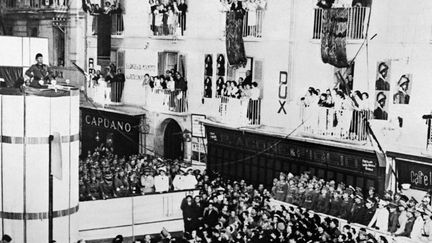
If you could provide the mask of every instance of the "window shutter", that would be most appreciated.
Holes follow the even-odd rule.
[[[258,86],[258,87],[260,90],[260,95],[262,98],[264,84],[263,79],[263,61],[261,60],[255,60],[254,63],[254,68],[253,73],[254,77],[253,78],[254,82],[257,82]]]
[[[121,69],[124,74],[125,70],[125,51],[121,50],[123,51],[118,51],[117,54],[117,67]]]
[[[187,76],[186,61],[186,56],[184,54],[180,54],[179,57],[179,61],[178,70],[180,73],[182,77],[184,77],[185,80],[187,80]]]
[[[165,70],[165,53],[163,52],[158,52],[158,75],[163,75],[165,71],[164,68]]]
[[[235,80],[235,70],[232,66],[228,64],[227,67],[227,81],[231,81]]]

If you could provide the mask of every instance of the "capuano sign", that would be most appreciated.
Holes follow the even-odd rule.
[[[140,123],[143,118],[143,115],[138,115],[136,116],[124,114],[89,108],[81,107],[81,139],[82,149],[81,153],[83,156],[87,156],[88,151],[93,152],[96,147],[105,146],[112,147],[115,153],[121,155],[127,155],[139,153],[140,141]]]

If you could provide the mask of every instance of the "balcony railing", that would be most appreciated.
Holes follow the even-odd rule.
[[[245,37],[262,38],[263,24],[264,15],[265,11],[263,10],[257,10],[252,13],[249,11],[245,14],[243,22],[243,37]]]
[[[167,37],[183,36],[184,34],[186,23],[186,16],[181,14],[174,13],[171,15],[164,13],[151,13],[150,16],[151,23],[150,28],[154,36],[169,36]]]
[[[186,91],[177,90],[159,89],[154,89],[149,95],[146,99],[146,108],[156,111],[167,112],[175,112],[182,113],[187,112],[188,107],[187,104],[187,100]]]
[[[68,8],[68,0],[26,0],[19,2],[16,0],[6,0],[6,7],[8,8],[12,8],[17,9],[15,8],[20,8],[27,9],[25,8],[40,9],[63,9]]]
[[[112,22],[111,35],[114,36],[122,36],[124,32],[124,24],[123,15],[121,14],[114,14],[110,16],[112,17]],[[92,35],[97,35],[97,31],[98,27],[97,18],[96,16],[93,16],[92,21]]]
[[[302,134],[305,136],[310,136],[330,140],[337,140],[359,142],[363,142],[367,140],[367,121],[373,117],[372,112],[367,110],[358,110],[340,109],[320,107],[303,107],[301,111],[301,119],[303,123],[303,127]]]
[[[363,39],[364,35],[369,7],[355,7],[351,8],[348,8],[348,18],[347,39]],[[314,10],[314,16],[313,35],[313,39],[321,39],[322,34],[323,10],[324,9],[318,8]]]
[[[261,99],[254,100],[250,99],[241,99],[225,97],[221,97],[220,100],[218,113],[217,114],[223,123],[235,125],[260,125],[261,121]]]

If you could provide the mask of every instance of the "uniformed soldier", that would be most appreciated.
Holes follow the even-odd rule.
[[[141,193],[141,186],[140,181],[136,173],[137,172],[132,172],[130,176],[129,177],[129,182],[130,186],[129,187],[131,196],[132,195],[140,195]]]
[[[286,176],[285,173],[281,172],[279,176],[279,180],[276,183],[273,189],[273,194],[275,198],[275,200],[283,201],[286,197],[288,189],[288,185],[286,180]]]
[[[339,192],[334,190],[333,197],[332,199],[331,197],[330,206],[329,214],[333,216],[338,217],[338,216],[340,213],[342,207],[342,203]]]
[[[113,182],[113,177],[111,172],[107,172],[104,176],[104,177],[101,183],[102,199],[109,199],[115,197],[113,196],[117,196],[115,192],[115,190]]]
[[[43,56],[41,53],[37,53],[35,59],[37,64],[33,64],[25,73],[31,80],[30,86],[36,88],[40,88],[49,83],[54,77],[52,70],[47,65],[43,63]]]
[[[102,199],[101,190],[101,186],[99,182],[94,175],[93,177],[92,175],[90,182],[87,187],[88,197],[89,198],[92,200],[97,200]]]
[[[116,175],[114,179],[114,181],[115,195],[119,197],[124,197],[128,196],[129,192],[129,184],[124,172],[125,171],[120,168],[116,168]]]
[[[304,207],[304,203],[305,191],[304,185],[301,181],[298,185],[298,189],[294,195],[294,204],[300,206],[300,207]]]
[[[87,186],[84,181],[84,179],[81,175],[79,181],[79,199],[80,201],[84,201],[88,200],[88,197]]]
[[[313,207],[313,201],[314,189],[314,185],[311,183],[309,183],[304,195],[305,200],[304,201],[304,207],[307,209],[311,210]]]
[[[352,207],[350,216],[349,221],[354,223],[358,223],[362,224],[364,221],[366,210],[364,206],[363,199],[362,195],[359,194],[355,196],[354,202]]]
[[[352,206],[353,202],[351,198],[349,197],[348,190],[345,190],[343,194],[342,193],[342,197],[341,208],[340,213],[338,217],[345,219],[349,219],[350,213]]]
[[[316,211],[320,212],[321,213],[327,214],[329,207],[329,199],[328,192],[326,188],[323,188],[319,197],[318,198],[317,204],[316,207]]]
[[[297,190],[297,186],[295,181],[294,180],[290,180],[289,183],[289,187],[286,194],[285,202],[292,204],[294,200],[294,194],[295,194]]]

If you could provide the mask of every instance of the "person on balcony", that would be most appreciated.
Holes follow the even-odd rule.
[[[164,168],[160,168],[159,171],[159,175],[155,176],[154,180],[155,188],[155,192],[161,193],[164,192],[168,192],[169,190],[169,179],[167,175],[166,174],[166,169]]]
[[[185,1],[186,0],[177,0],[177,4],[178,16],[178,22],[181,30],[181,34],[183,37],[184,31],[186,31],[186,14],[188,10],[188,6]]]
[[[247,31],[246,35],[249,36],[257,37],[256,33],[257,15],[257,11],[258,5],[257,0],[250,0],[247,2],[245,7],[247,11]]]

